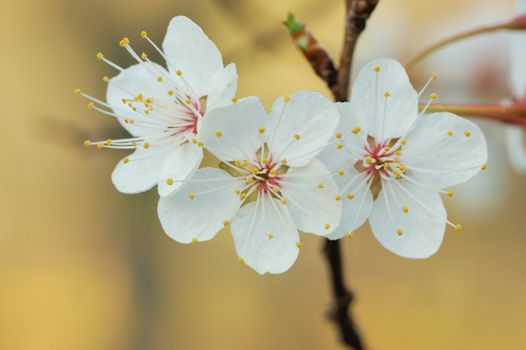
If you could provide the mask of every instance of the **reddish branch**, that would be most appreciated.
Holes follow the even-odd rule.
[[[346,0],[345,30],[344,41],[340,59],[340,64],[338,68],[334,68],[334,62],[327,51],[321,46],[319,42],[303,23],[298,23],[291,14],[284,23],[291,34],[297,47],[301,50],[316,74],[324,80],[331,91],[336,101],[348,101],[349,95],[349,85],[354,51],[358,38],[366,26],[366,22],[374,10],[379,0]],[[346,284],[344,277],[339,241],[325,240],[324,253],[330,270],[334,302],[329,312],[330,319],[338,325],[342,341],[350,348],[361,350],[365,349],[364,345],[351,313],[350,306],[353,299],[353,293]]]

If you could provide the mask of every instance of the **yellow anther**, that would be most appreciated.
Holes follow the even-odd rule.
[[[143,145],[143,146],[145,149],[149,149],[150,148],[150,144],[147,142],[146,141]]]
[[[235,166],[240,167],[242,166],[242,164],[240,160],[235,160],[234,163]]]
[[[174,184],[174,180],[172,178],[168,178],[166,181],[166,184],[170,186]]]
[[[238,189],[237,188],[234,192],[237,194],[235,195],[240,195],[240,190]]]
[[[471,132],[466,130],[464,133],[465,138],[466,137],[470,137],[471,136]]]
[[[339,201],[343,198],[339,195],[336,195],[335,198],[336,201]]]
[[[395,169],[393,172],[393,174],[395,178],[396,179],[400,179],[401,177],[401,175],[399,171]]]
[[[436,73],[432,73],[431,78],[433,80],[437,80],[438,79],[438,75]]]
[[[244,264],[245,260],[243,258],[239,257],[238,258],[238,262],[242,264]]]
[[[462,231],[463,228],[462,225],[458,224],[456,224],[454,228],[456,232],[457,231],[458,232]]]
[[[481,166],[481,168],[483,171],[487,170],[487,164],[485,163],[484,162]]]
[[[437,98],[437,94],[436,93],[432,93],[430,96],[431,101],[432,100],[436,100]]]
[[[287,95],[283,97],[285,103],[288,103],[290,100],[290,96]]]
[[[343,138],[341,137],[343,136],[342,133],[338,132],[337,132],[335,136],[337,139]]]
[[[106,145],[112,145],[113,142],[112,139],[107,139],[105,142]]]
[[[271,191],[274,193],[278,193],[279,192],[279,188],[277,187],[273,187]]]
[[[395,156],[400,157],[401,155],[401,151],[398,150],[394,152]]]
[[[108,76],[103,76],[102,79],[103,82],[108,83],[110,80]]]
[[[96,55],[96,57],[98,60],[102,60],[104,59],[104,55],[100,52],[99,51]]]
[[[317,184],[317,188],[319,189],[323,189],[325,187],[323,183],[321,182]]]
[[[287,163],[287,159],[285,158],[281,160],[282,165],[283,164],[286,164]]]
[[[130,42],[128,38],[126,37],[124,37],[119,43],[120,46],[123,47],[127,46],[129,43]]]
[[[406,145],[407,144],[407,140],[403,139],[402,138],[401,143],[402,145]]]
[[[195,238],[192,238],[191,243],[194,244],[198,243],[199,242],[197,238],[193,237]]]
[[[392,149],[389,147],[384,147],[383,151],[386,153],[390,151]]]
[[[264,127],[260,127],[259,129],[258,127],[258,131],[261,135],[262,134],[264,133],[266,129]]]
[[[90,110],[94,108],[94,104],[93,102],[89,102],[86,106],[86,108]]]
[[[409,212],[409,208],[406,206],[405,205],[402,209],[403,213],[408,213]]]
[[[368,156],[364,159],[367,164],[372,164],[373,162],[373,158],[369,156]]]
[[[167,94],[170,96],[173,96],[174,95],[174,91],[172,90],[168,90]]]
[[[274,238],[273,234],[272,233],[268,233],[270,234],[267,234],[268,239],[270,240]]]
[[[282,197],[281,202],[282,205],[286,205],[288,203],[286,199],[284,197],[283,199]]]
[[[148,59],[148,55],[144,52],[141,53],[141,58],[143,61],[147,61]]]
[[[329,230],[331,226],[331,225],[327,223],[327,224],[324,225],[324,228],[327,230]]]
[[[297,240],[296,245],[297,248],[301,248],[302,246],[302,242],[298,241]]]
[[[101,150],[104,146],[102,143],[98,143],[96,147],[97,147],[97,149]]]
[[[346,195],[347,199],[351,200],[354,199],[354,195],[351,193],[350,193]]]
[[[397,229],[396,232],[398,236],[402,236],[404,232],[402,229]]]
[[[85,147],[87,147],[91,146],[91,141],[89,140],[85,140],[84,143],[83,143]]]
[[[198,141],[197,145],[199,146],[197,147],[203,148],[204,146],[204,142],[200,141]]]
[[[344,148],[344,145],[340,143],[338,143],[337,146],[336,146],[338,150],[340,150]]]
[[[191,141],[194,145],[195,144],[197,143],[197,139],[196,138],[192,138]]]
[[[271,176],[275,176],[277,173],[278,172],[274,169],[271,169],[269,172],[269,173]]]
[[[361,129],[361,128],[357,126],[355,127],[351,130],[353,134],[357,134],[360,133]]]
[[[405,172],[406,168],[404,164],[400,164],[398,169],[403,173]]]
[[[223,132],[219,130],[217,132],[216,130],[216,134],[215,132],[216,137],[220,137],[224,134],[221,133]]]
[[[164,80],[162,76],[157,76],[156,80],[159,82],[162,82]]]
[[[230,223],[230,221],[229,220],[225,220],[224,219],[223,224],[225,227],[229,225]]]
[[[384,97],[386,97],[386,98],[391,96],[391,94],[387,91],[385,92],[384,93]]]
[[[124,158],[123,161],[124,164],[128,164],[129,163],[129,159],[128,158]]]
[[[196,198],[196,194],[194,192],[190,192],[188,195],[188,197],[190,200],[194,200]]]
[[[231,100],[232,103],[235,103],[239,100],[235,97],[233,97]]]
[[[350,239],[354,237],[354,234],[352,233],[347,233],[346,236],[349,240]]]
[[[81,95],[82,93],[81,89],[78,88],[74,90],[74,93],[77,95]]]
[[[246,193],[244,192],[240,194],[240,199],[243,200],[246,198]]]
[[[254,182],[254,178],[250,177],[249,176],[246,180],[247,185],[248,184],[252,184]]]
[[[374,71],[378,73],[379,72],[381,71],[381,67],[379,66],[375,66],[374,69]]]
[[[447,191],[447,196],[449,197],[453,197],[454,196],[454,192],[452,190],[448,190],[450,191]]]
[[[344,176],[345,175],[345,171],[342,169],[341,168],[338,172],[339,177],[340,176]]]
[[[146,39],[148,35],[146,31],[141,31],[140,36],[144,39],[145,37]]]
[[[294,137],[297,141],[298,140],[301,138],[300,134],[296,133],[295,135],[294,133]]]
[[[186,104],[189,105],[193,102],[192,101],[190,98],[186,98],[185,101]]]
[[[183,75],[182,74],[182,71],[180,70],[176,70],[176,74],[179,76]]]

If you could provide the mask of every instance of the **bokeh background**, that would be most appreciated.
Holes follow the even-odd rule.
[[[86,109],[85,102],[71,93],[77,87],[103,98],[106,90],[100,77],[115,73],[94,58],[98,50],[125,67],[133,62],[117,44],[127,34],[140,50],[146,47],[137,34],[144,29],[160,44],[171,16],[186,15],[198,22],[223,51],[226,62],[236,61],[240,75],[239,96],[259,95],[268,108],[275,97],[301,89],[314,89],[330,96],[290,40],[280,22],[290,10],[307,23],[334,56],[338,55],[342,36],[343,0],[191,0],[114,1],[34,0],[3,0],[0,5],[0,98],[2,129],[0,160],[0,350],[75,349],[117,350],[214,349],[340,349],[337,334],[323,315],[331,300],[326,267],[320,255],[321,239],[304,235],[302,253],[293,268],[282,276],[260,276],[238,262],[229,232],[222,232],[211,242],[188,246],[175,243],[162,232],[156,216],[156,192],[126,197],[113,189],[109,174],[124,153],[83,148],[82,140],[115,138],[123,134],[115,122]],[[366,225],[353,239],[344,241],[345,272],[357,294],[355,311],[365,338],[373,349],[526,349],[526,235],[524,221],[526,202],[526,175],[518,175],[511,169],[503,143],[503,126],[487,122],[483,124],[491,147],[489,170],[458,190],[455,197],[446,201],[451,218],[465,226],[461,234],[448,230],[442,249],[426,261],[407,261],[386,251],[375,241]],[[381,56],[408,59],[427,43],[464,29],[508,19],[513,14],[514,0],[382,0],[359,43],[355,71],[367,60]],[[454,45],[422,63],[412,76],[418,87],[433,71],[441,77],[431,88],[439,93],[439,102],[498,101],[507,96],[507,34],[500,33]]]

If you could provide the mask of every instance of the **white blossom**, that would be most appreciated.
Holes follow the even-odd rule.
[[[158,207],[159,218],[166,233],[177,242],[188,243],[210,240],[224,226],[230,225],[239,260],[261,273],[280,273],[286,271],[296,260],[301,245],[298,230],[324,236],[332,232],[340,222],[341,202],[337,197],[337,187],[325,166],[315,158],[334,134],[339,118],[338,112],[332,103],[319,94],[312,92],[296,92],[289,97],[279,98],[274,104],[270,114],[266,113],[258,98],[252,97],[242,99],[233,105],[211,111],[203,121],[199,139],[212,154],[221,160],[223,169],[207,168],[199,169],[191,180],[172,178],[173,183],[186,183],[179,191],[168,197],[161,198]]]
[[[341,224],[328,238],[337,239],[348,236],[368,219],[374,235],[384,247],[401,256],[412,258],[425,258],[435,253],[441,244],[447,223],[459,231],[462,227],[448,220],[440,194],[453,195],[449,187],[464,182],[486,167],[487,151],[485,138],[479,128],[471,122],[450,113],[436,113],[424,115],[425,110],[419,114],[418,103],[420,95],[412,88],[404,68],[397,62],[390,59],[378,59],[365,66],[360,72],[353,87],[351,102],[337,104],[340,115],[340,122],[335,135],[339,142],[327,148],[319,157],[330,171],[338,173],[334,178],[339,186],[343,207]],[[436,76],[432,76],[422,92]],[[429,103],[437,96],[432,94]]]
[[[95,142],[85,141],[86,146],[95,145],[99,148],[129,149],[135,151],[120,161],[113,172],[112,180],[116,188],[123,193],[136,193],[148,190],[157,184],[161,196],[168,195],[178,188],[178,184],[167,184],[167,178],[187,178],[192,176],[199,166],[203,157],[202,145],[197,141],[201,121],[212,109],[229,105],[235,93],[237,82],[237,74],[235,64],[230,64],[224,67],[221,55],[215,44],[204,34],[200,27],[186,17],[181,16],[171,19],[161,50],[149,37],[144,30],[140,35],[164,58],[167,68],[150,61],[146,53],[138,54],[132,49],[129,38],[122,39],[120,43],[138,63],[124,69],[109,60],[101,53],[97,54],[98,58],[117,70],[118,74],[112,78],[103,77],[108,83],[106,103],[77,90],[76,92],[91,100],[87,107],[117,119],[132,136],[131,138]]]

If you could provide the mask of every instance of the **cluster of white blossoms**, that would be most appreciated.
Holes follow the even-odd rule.
[[[378,59],[362,69],[353,87],[352,102],[334,104],[316,92],[302,91],[277,99],[268,114],[257,97],[234,99],[237,77],[234,64],[224,67],[219,51],[197,25],[185,17],[175,17],[171,22],[161,51],[143,31],[140,35],[154,46],[166,61],[167,69],[149,61],[147,54],[137,55],[126,37],[120,43],[139,63],[124,70],[98,53],[97,57],[120,71],[116,77],[104,79],[109,83],[106,103],[76,90],[90,100],[88,107],[118,119],[133,138],[84,143],[100,148],[133,149],[133,153],[119,162],[111,177],[116,188],[123,193],[136,193],[150,189],[157,184],[159,195],[158,214],[163,228],[170,237],[181,243],[194,243],[210,240],[224,227],[230,227],[239,260],[262,274],[284,272],[294,263],[302,245],[298,231],[311,233],[332,239],[349,236],[369,218],[373,233],[386,248],[402,256],[414,258],[427,257],[439,249],[447,223],[459,231],[461,226],[448,221],[439,193],[453,196],[448,187],[464,182],[486,166],[487,151],[484,137],[477,125],[449,113],[424,114],[426,108],[419,113],[419,94],[413,89],[403,67],[392,59]],[[204,148],[221,161],[218,167],[200,167]]]
[[[519,31],[511,33],[509,53],[509,85],[515,101],[526,105],[526,33]],[[513,164],[518,171],[526,174],[526,147],[523,127],[512,126],[508,126],[506,139],[509,152]],[[517,7],[517,16],[526,15],[526,0],[518,0]],[[505,101],[504,104],[509,104],[511,101]]]

